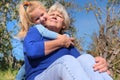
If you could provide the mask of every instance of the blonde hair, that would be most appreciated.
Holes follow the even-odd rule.
[[[23,3],[19,5],[19,11],[20,23],[20,27],[21,27],[19,32],[17,36],[22,39],[25,37],[28,30],[34,23],[33,24],[31,17],[32,17],[32,13],[31,15],[32,11],[34,11],[37,7],[38,9],[38,7],[42,9],[47,9],[42,5],[43,4],[38,1],[30,1],[28,2],[23,2]]]
[[[63,15],[64,19],[65,29],[68,29],[70,25],[70,19],[68,14],[64,6],[59,3],[60,2],[57,2],[51,6],[48,12],[49,13],[54,12],[52,11],[57,11],[61,13]]]

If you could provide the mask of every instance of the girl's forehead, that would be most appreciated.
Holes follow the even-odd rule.
[[[47,12],[46,8],[40,7],[41,6],[37,7],[41,10],[43,10]]]

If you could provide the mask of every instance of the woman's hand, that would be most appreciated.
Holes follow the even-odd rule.
[[[108,70],[108,66],[106,60],[104,58],[100,57],[95,57],[95,61],[96,63],[93,67],[95,71],[104,72]]]
[[[65,35],[60,35],[60,37],[54,40],[48,41],[45,42],[45,55],[48,55],[52,52],[62,47],[66,47],[67,49],[70,45],[74,45],[73,40],[74,42],[74,38],[69,38]]]
[[[61,40],[59,42],[61,43],[61,47],[66,47],[67,49],[70,45],[74,45],[74,38],[70,38],[66,35],[65,34],[63,35],[58,35],[60,36],[56,39]]]
[[[111,75],[110,71],[108,69],[108,65],[105,59],[101,57],[95,57],[95,59],[96,63],[93,67],[95,71],[103,72],[107,72],[110,76]]]

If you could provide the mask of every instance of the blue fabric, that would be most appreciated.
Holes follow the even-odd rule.
[[[44,40],[42,36],[39,32],[35,27],[31,27],[28,32],[24,40],[24,45],[25,61],[25,65],[28,67],[25,67],[26,71],[26,79],[29,80],[33,80],[35,76],[39,74],[45,70],[47,68],[57,59],[65,55],[74,55],[72,56],[76,57],[80,56],[80,53],[73,47],[68,48],[70,49],[65,48],[61,48],[51,53],[50,55],[46,56],[45,57],[44,48],[44,41],[48,40],[47,38],[45,39],[44,37]]]
[[[104,72],[100,73],[99,71],[94,71],[93,67],[96,62],[95,63],[95,58],[89,54],[82,54],[82,55],[77,58],[77,59],[81,65],[84,70],[87,74],[91,80],[113,80],[112,77],[111,77],[106,73],[108,72]]]
[[[81,64],[83,69],[78,69],[81,70],[77,72],[81,72],[84,69],[86,73],[85,74],[91,75],[91,77],[93,77],[93,79],[92,80],[97,80],[95,79],[94,78],[94,77],[95,74],[97,76],[96,78],[102,80],[100,79],[111,80],[113,79],[106,73],[104,73],[100,74],[93,71],[93,66],[92,68],[91,64],[93,65],[92,61],[94,61],[94,57],[93,59],[90,59],[89,55],[88,55],[84,57],[85,56],[80,56],[80,54],[77,50],[77,49],[72,46],[67,49],[68,48],[62,48],[55,51],[49,55],[47,56],[45,56],[44,51],[44,41],[48,40],[48,39],[44,37],[39,33],[38,29],[35,28],[37,27],[31,27],[24,41],[25,46],[24,44],[25,60],[25,65],[27,66],[26,69],[26,79],[29,80],[33,80],[36,76],[41,74],[44,70],[49,69],[47,68],[57,60],[64,56],[65,55],[72,55],[76,60],[78,59],[80,60],[80,64]],[[23,66],[18,73],[23,74],[25,73],[24,68],[24,66]],[[17,79],[19,80],[21,77],[19,76],[23,76],[25,75],[23,75],[17,76]],[[68,67],[71,67],[72,66],[71,62],[74,63],[71,61],[69,59],[68,63],[70,61],[71,66]],[[83,74],[82,72],[82,78],[84,74],[84,72]],[[52,74],[50,70],[51,76]],[[74,68],[71,69],[75,70]],[[91,74],[94,74],[94,75],[93,75]],[[50,77],[49,75],[48,77]],[[68,80],[67,78],[66,80]],[[87,60],[88,59],[90,60]]]
[[[12,55],[19,61],[20,60],[24,61],[24,57],[23,48],[23,41],[22,43],[23,40],[17,37],[13,37],[12,42],[13,47],[12,51]],[[46,28],[42,25],[40,24],[35,25],[33,26],[36,27],[41,35],[44,37],[51,39],[56,39],[58,34],[58,33],[51,31]]]
[[[38,30],[40,34],[44,37],[51,39],[56,39],[58,34],[59,33],[54,32],[50,30],[49,30],[42,25],[40,24],[36,24],[38,25],[34,25]]]
[[[83,67],[82,67],[77,59],[77,58],[74,57],[70,55],[67,55],[63,56],[58,59],[51,64],[45,71],[40,74],[36,76],[34,80],[91,80],[83,69]]]
[[[14,37],[13,41],[14,40],[14,42],[16,45],[13,49],[12,51],[13,51],[13,55],[17,60],[21,60],[24,61],[24,53],[23,53],[23,42],[22,42],[23,40],[20,39],[18,37]],[[49,30],[42,25],[40,24],[37,24],[37,25],[32,25],[38,29],[39,32],[43,37],[45,37],[45,38],[49,38],[49,39],[56,39],[58,34],[58,33]],[[22,75],[24,78],[23,73],[26,74],[24,73],[25,72],[25,69],[22,66],[19,71],[19,70],[16,78],[18,79],[17,77],[19,77],[20,78],[21,77],[22,78]],[[17,44],[19,44],[17,45]],[[66,34],[67,35],[67,34]],[[16,42],[15,42],[16,41]],[[16,46],[17,46],[17,47]],[[24,65],[23,65],[24,66]],[[22,74],[21,74],[22,73]]]
[[[36,27],[39,32],[44,38],[55,39],[57,38],[58,33],[51,31],[46,28],[42,25],[40,24],[36,24],[38,25],[34,25],[32,26]],[[16,43],[20,43],[19,44],[17,47],[13,48],[13,57],[14,55],[17,60],[20,60],[24,61],[23,47],[23,42],[21,41],[24,41],[18,38],[19,37],[14,37],[14,41],[15,39]],[[25,68],[24,70],[25,67],[22,67],[26,65],[23,65],[18,72],[18,74],[16,76],[16,80],[20,80],[19,79],[23,78],[25,73]],[[65,35],[70,36],[68,34]],[[19,55],[19,56],[18,57],[18,55]],[[20,77],[21,77],[21,78],[20,78]]]
[[[15,58],[16,60],[20,61],[20,60],[24,61],[24,57],[23,48],[23,42],[21,40],[14,38],[12,39],[12,43],[13,49],[12,50],[12,54]]]
[[[20,69],[18,72],[18,74],[16,76],[16,80],[24,80],[25,78],[25,63]]]

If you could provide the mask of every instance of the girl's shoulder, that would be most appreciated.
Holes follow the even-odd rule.
[[[31,26],[33,27],[38,28],[41,27],[45,27],[41,24],[35,24],[33,25]]]

